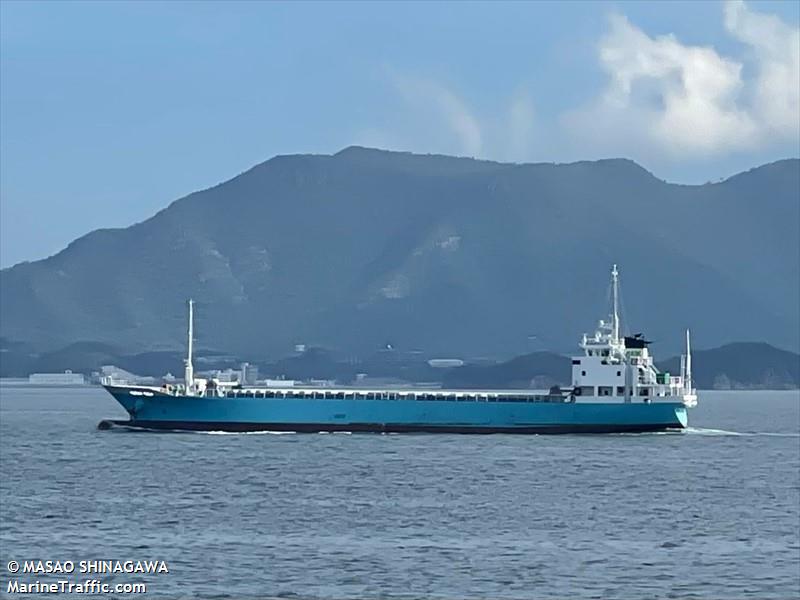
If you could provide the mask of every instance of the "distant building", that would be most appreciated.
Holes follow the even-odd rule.
[[[382,389],[386,388],[397,389],[409,389],[422,387],[428,389],[438,388],[442,386],[437,382],[419,383],[412,383],[402,379],[391,377],[372,377],[367,376],[363,377],[358,377],[347,387],[373,389]],[[331,382],[332,386],[336,382]]]
[[[432,359],[427,361],[429,366],[436,368],[450,368],[459,367],[464,365],[464,361],[460,359]]]
[[[294,387],[296,384],[295,380],[277,379],[266,379],[259,382],[259,383],[264,385],[268,388],[277,388]]]
[[[313,378],[304,382],[304,385],[308,387],[324,388],[328,388],[336,386],[336,381],[329,379],[313,379]]]
[[[241,382],[240,378],[241,376],[241,371],[228,368],[224,370],[217,370],[215,377],[218,381],[226,383],[232,383]]]
[[[100,376],[101,383],[116,384],[152,384],[157,382],[156,378],[148,376],[140,376],[120,368],[113,365],[105,365],[101,367]]]
[[[13,378],[0,377],[0,386],[7,386],[11,387],[24,386],[30,385],[29,379],[27,377]]]
[[[86,382],[84,374],[74,373],[70,370],[67,370],[62,373],[34,373],[29,375],[28,380],[29,384],[40,385],[84,385]]]
[[[254,385],[258,378],[258,367],[247,362],[242,362],[240,370],[241,374],[239,380],[243,385]]]

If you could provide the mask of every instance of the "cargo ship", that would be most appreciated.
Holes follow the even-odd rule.
[[[100,421],[101,430],[119,426],[157,430],[320,432],[357,432],[506,433],[529,434],[646,432],[686,429],[688,421],[687,409],[697,404],[697,392],[692,386],[690,337],[686,330],[686,350],[681,359],[681,374],[662,373],[655,365],[643,335],[621,336],[618,303],[619,275],[615,264],[612,270],[612,298],[610,316],[600,321],[593,335],[584,335],[580,342],[581,354],[572,358],[572,379],[568,388],[554,387],[547,391],[520,390],[380,389],[276,387],[244,387],[210,378],[195,377],[192,361],[193,343],[193,302],[189,300],[188,343],[184,383],[159,386],[126,385],[104,382],[105,389],[124,407],[131,419]]]

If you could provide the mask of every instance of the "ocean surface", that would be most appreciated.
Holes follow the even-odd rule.
[[[158,433],[95,429],[99,419],[126,417],[110,396],[100,389],[0,389],[0,596],[6,596],[9,580],[50,582],[96,578],[109,583],[146,582],[149,597],[343,599],[714,598],[792,599],[800,597],[800,392],[705,392],[690,416],[690,428],[686,433],[606,435],[523,436]],[[164,560],[169,574],[10,575],[7,561],[40,560],[87,560]]]

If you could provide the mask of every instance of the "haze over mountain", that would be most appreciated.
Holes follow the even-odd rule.
[[[800,269],[800,160],[792,159],[765,165],[718,183],[690,186],[665,183],[631,161],[618,159],[562,164],[508,164],[432,155],[417,155],[352,147],[333,155],[277,156],[220,185],[180,199],[146,221],[127,228],[91,232],[50,258],[1,270],[0,335],[46,351],[77,341],[105,342],[134,351],[182,348],[184,341],[186,298],[197,299],[197,344],[260,359],[284,356],[299,342],[363,355],[388,344],[429,354],[506,357],[534,350],[568,351],[606,310],[609,269],[615,261],[621,269],[626,323],[631,331],[645,331],[661,356],[679,350],[685,326],[692,327],[697,348],[744,340],[764,341],[796,351],[800,345],[798,273]]]

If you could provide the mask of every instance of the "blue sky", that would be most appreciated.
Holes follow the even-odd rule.
[[[776,159],[800,155],[800,2],[750,2],[379,3],[1,2],[0,8],[0,267],[48,256],[94,228],[126,226],[146,218],[180,196],[219,183],[279,153],[332,153],[352,144],[522,162],[558,162],[621,156],[632,158],[664,179],[688,183],[714,180]]]

